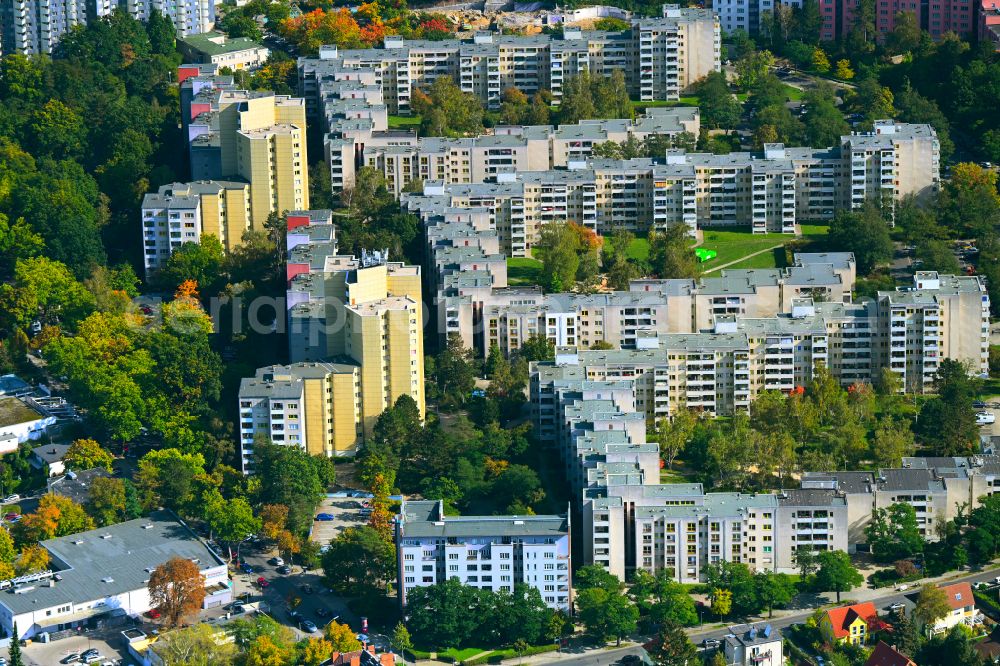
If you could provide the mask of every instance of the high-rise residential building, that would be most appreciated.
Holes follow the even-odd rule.
[[[922,392],[931,387],[942,359],[948,358],[968,364],[978,375],[989,371],[989,331],[990,301],[982,277],[941,275],[933,271],[920,271],[915,274],[912,288],[878,293],[879,336],[883,342],[879,359],[881,365],[889,368],[900,377],[906,392]]]
[[[926,3],[903,0],[879,0],[875,8],[875,23],[879,38],[883,37],[894,29],[897,16],[904,11],[915,14],[918,26],[929,33],[933,39],[938,39],[948,32],[953,32],[965,38],[973,36],[977,30],[977,0],[930,0]],[[820,33],[821,40],[832,41],[842,38],[848,34],[855,24],[857,4],[850,0],[817,0],[823,21]]]
[[[400,199],[406,208],[425,217],[450,209],[488,208],[503,251],[512,256],[528,256],[541,226],[548,222],[572,220],[605,235],[622,228],[639,233],[683,224],[695,235],[698,230],[715,226],[750,226],[754,233],[793,233],[800,222],[831,220],[837,208],[859,208],[866,202],[877,202],[890,210],[906,196],[927,197],[937,191],[939,180],[939,143],[931,126],[878,121],[872,132],[844,136],[836,149],[787,148],[780,144],[766,144],[762,153],[731,153],[725,156],[668,149],[663,159],[641,158],[625,160],[597,159],[567,161],[567,169],[521,170],[512,150],[505,158],[515,164],[494,167],[481,183],[472,179],[475,169],[445,170],[441,180],[424,179],[422,193],[403,192]],[[393,184],[431,174],[404,156],[408,149],[396,147],[370,163],[384,172]]]
[[[115,6],[122,6],[135,18],[141,21],[148,21],[150,13],[154,10],[171,19],[178,38],[205,33],[211,31],[215,24],[215,2],[211,0],[124,0],[95,0],[99,2],[110,2]]]
[[[139,20],[147,22],[151,10],[155,9],[172,20],[178,37],[209,31],[214,27],[215,11],[213,0],[4,0],[0,5],[0,52],[4,55],[15,53],[28,55],[51,53],[62,36],[75,26],[110,15],[114,10],[119,8]]]
[[[190,100],[185,99],[190,117],[182,118],[190,146],[191,176],[197,180],[239,179],[247,181],[251,188],[251,208],[254,218],[266,218],[269,213],[282,214],[287,211],[309,209],[305,106],[304,100],[266,92],[250,92],[219,86],[215,81],[194,77],[184,82],[191,90]]]
[[[438,77],[449,76],[466,92],[476,95],[488,108],[499,108],[503,90],[512,86],[530,95],[540,90],[551,90],[558,101],[567,79],[586,71],[599,76],[609,76],[616,71],[623,72],[628,90],[637,100],[677,100],[682,92],[710,72],[721,69],[721,35],[718,20],[710,10],[664,5],[661,18],[633,18],[629,29],[622,32],[582,31],[568,27],[560,37],[550,35],[514,36],[478,31],[471,40],[407,40],[395,35],[386,35],[382,48],[340,50],[329,46],[319,52],[319,59],[331,62],[324,70],[353,69],[356,77],[370,70],[383,89],[383,97],[391,114],[409,114],[413,89],[429,87]],[[307,66],[315,59],[300,59],[300,67]]]
[[[244,471],[251,472],[254,438],[269,433],[273,441],[332,456],[352,456],[365,438],[370,435],[379,415],[404,395],[413,399],[423,419],[425,408],[422,329],[421,274],[419,267],[387,262],[384,252],[364,253],[361,259],[338,255],[331,211],[294,211],[287,213],[287,325],[290,365],[257,369],[256,377],[244,379],[240,389],[241,437]]]
[[[405,606],[409,594],[415,589],[454,579],[468,586],[495,592],[512,592],[516,584],[523,584],[538,591],[548,607],[568,613],[572,606],[570,528],[569,516],[541,515],[513,516],[446,516],[442,501],[403,500],[395,526],[400,604]]]
[[[414,180],[433,180],[448,183],[481,183],[495,180],[506,172],[543,172],[555,168],[563,168],[590,158],[594,146],[609,141],[620,143],[630,140],[641,142],[652,137],[674,138],[683,133],[693,140],[699,133],[700,115],[696,107],[653,107],[634,121],[620,119],[604,120],[586,120],[574,125],[546,126],[515,126],[494,128],[491,134],[473,138],[401,137],[396,133],[377,133],[366,139],[361,152],[361,165],[375,168],[385,176],[388,188],[398,196]],[[341,179],[350,183],[355,176],[352,160],[341,160]],[[354,150],[350,143],[338,140],[342,150]]]
[[[0,5],[0,49],[4,55],[16,53],[30,55],[51,53],[61,36],[70,30],[74,25],[87,23],[88,9],[86,0],[4,0]]]
[[[190,183],[177,183],[161,186],[156,193],[149,193],[144,196],[141,210],[144,247],[144,264],[147,278],[161,268],[175,249],[188,242],[199,243],[203,235],[214,235],[227,253],[241,242],[243,233],[252,228],[262,229],[265,219],[252,219],[249,185],[243,182],[221,181],[198,181]]]
[[[852,552],[867,541],[865,530],[875,508],[884,509],[898,502],[914,507],[921,535],[930,542],[938,538],[936,526],[954,518],[963,507],[977,507],[983,497],[1000,491],[1000,456],[976,456],[968,458],[903,458],[902,467],[868,472],[804,473],[800,488],[768,493],[706,492],[700,483],[660,483],[659,445],[646,442],[646,423],[651,422],[649,402],[668,401],[673,384],[671,374],[684,370],[700,379],[704,373],[720,376],[710,357],[694,358],[676,353],[654,369],[599,363],[595,373],[565,361],[565,350],[557,350],[555,363],[532,363],[531,401],[536,435],[554,443],[563,465],[572,495],[571,513],[582,565],[596,564],[625,581],[635,570],[668,571],[675,580],[687,583],[703,581],[706,566],[723,561],[746,563],[752,570],[794,572],[797,550]],[[698,403],[703,393],[696,385]],[[733,373],[743,370],[734,362]]]

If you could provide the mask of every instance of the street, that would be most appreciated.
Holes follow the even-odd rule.
[[[869,601],[873,602],[878,610],[884,610],[895,603],[904,603],[908,608],[912,608],[915,596],[923,582],[911,583],[908,590],[901,592],[889,587],[879,590],[866,590],[849,592],[842,595],[843,600],[851,599],[858,602]],[[765,618],[753,619],[754,623],[770,623],[774,628],[781,629],[804,621],[812,615],[816,609],[810,609],[769,619]],[[690,637],[697,645],[706,639],[723,639],[729,632],[727,627],[694,628],[687,630]],[[990,569],[945,581],[937,579],[933,581],[950,583],[965,582],[975,583],[982,582],[992,582],[1000,573],[1000,566]]]
[[[234,598],[249,591],[251,600],[262,600],[269,608],[268,614],[281,623],[294,627],[299,637],[307,635],[297,628],[289,615],[290,609],[289,602],[297,597],[300,601],[295,610],[321,628],[334,617],[338,617],[338,622],[349,624],[355,632],[360,632],[360,619],[349,610],[345,599],[331,594],[322,582],[322,570],[303,572],[299,566],[293,567],[292,573],[285,575],[277,573],[276,566],[268,564],[268,560],[275,555],[272,551],[251,550],[243,554],[245,560],[254,570],[254,574],[234,573]],[[262,594],[256,584],[257,577],[262,577],[269,583]],[[329,612],[326,618],[322,617],[316,612],[322,608]],[[306,593],[302,588],[307,585],[312,589],[312,593]]]

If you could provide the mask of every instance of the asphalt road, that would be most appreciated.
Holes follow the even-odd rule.
[[[897,603],[903,603],[909,608],[913,607],[914,601],[919,590],[919,583],[912,587],[903,593],[892,588],[887,588],[884,594],[865,598],[860,601],[872,601],[878,610],[887,610],[890,605]],[[767,622],[777,629],[782,629],[795,624],[803,622],[815,612],[814,608],[778,618],[754,620],[755,623]],[[949,584],[960,582],[976,583],[981,582],[992,582],[1000,573],[1000,567],[998,567],[941,582]],[[697,629],[689,632],[689,636],[695,643],[700,645],[705,639],[722,639],[729,633],[728,628],[713,628],[701,630]]]
[[[627,655],[637,655],[644,658],[646,651],[640,646],[633,646],[601,650],[594,650],[576,657],[561,657],[557,654],[553,654],[552,662],[557,663],[561,666],[606,666],[618,662]],[[535,664],[547,662],[535,661]]]

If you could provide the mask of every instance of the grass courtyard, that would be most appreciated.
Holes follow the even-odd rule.
[[[422,120],[420,115],[406,116],[388,115],[388,129],[418,129]]]
[[[735,262],[730,268],[772,268],[784,266],[784,251],[783,247],[751,257],[743,261],[739,259],[778,245],[782,246],[797,238],[784,234],[753,234],[748,230],[740,230],[704,229],[703,234],[703,241],[700,247],[718,252],[717,258],[703,264],[703,271],[709,273],[721,266]],[[820,240],[826,235],[829,228],[825,225],[802,225],[802,240],[808,242]]]
[[[539,284],[542,270],[542,262],[534,258],[522,257],[509,257],[507,260],[508,282],[509,286],[527,286]]]
[[[828,226],[802,224],[802,237],[795,237],[785,234],[753,234],[747,229],[704,229],[701,247],[717,251],[717,257],[702,264],[703,272],[710,275],[729,263],[731,269],[772,268],[782,268],[786,266],[785,247],[791,241],[803,242],[807,246],[824,238],[828,231]],[[538,285],[542,269],[541,260],[525,257],[512,257],[507,259],[508,273],[508,283],[512,286]],[[629,258],[638,262],[648,261],[650,247],[647,238],[634,238],[628,249]]]

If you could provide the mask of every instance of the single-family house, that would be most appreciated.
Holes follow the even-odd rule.
[[[918,666],[911,659],[883,641],[879,641],[866,662],[864,666]]]
[[[868,639],[870,623],[877,618],[877,611],[871,601],[859,604],[839,607],[828,610],[821,619],[819,627],[823,637],[829,644],[844,643],[856,645],[865,645]]]
[[[730,632],[724,639],[722,646],[727,665],[734,666],[780,666],[784,663],[782,649],[782,638],[780,633],[769,624],[745,624],[730,626]]]
[[[975,625],[977,613],[971,585],[967,581],[939,587],[945,593],[951,610],[946,616],[937,620],[928,631],[933,634],[942,633],[959,624],[970,626]]]

